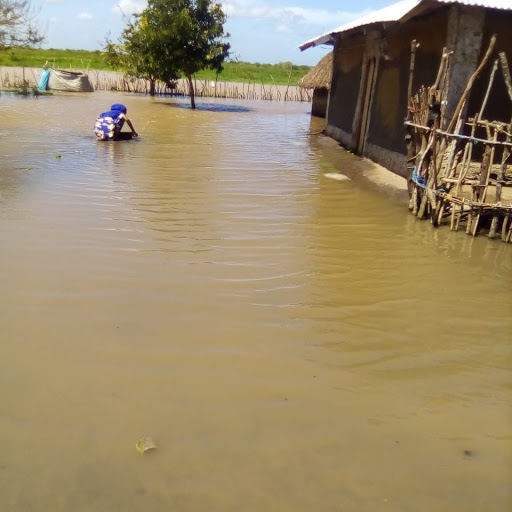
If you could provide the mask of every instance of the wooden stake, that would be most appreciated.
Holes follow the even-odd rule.
[[[509,147],[504,147],[502,157],[501,164],[497,174],[495,201],[496,205],[501,203],[502,187],[504,181],[505,173],[507,165],[507,161],[511,153]],[[493,239],[496,235],[499,218],[498,212],[496,212],[493,217],[490,228],[489,233],[489,237]],[[512,140],[512,118],[508,127],[507,132],[506,141],[509,142]]]
[[[408,94],[408,98],[412,98],[412,90],[414,71],[415,63],[416,51],[419,46],[419,44],[417,44],[416,40],[413,40],[411,44],[411,55],[409,73]],[[408,117],[409,119],[409,114]]]
[[[492,35],[489,46],[483,59],[473,74],[470,78],[455,110],[451,121],[448,127],[447,131],[450,132],[454,129],[461,115],[463,107],[470,92],[474,82],[484,67],[488,60],[494,48],[496,41],[496,35]]]
[[[504,52],[499,53],[499,57],[501,65],[507,91],[509,95],[510,100],[512,101],[512,81],[510,71],[508,64],[508,61]]]
[[[493,84],[495,74],[498,67],[498,59],[496,59],[493,66],[486,93],[479,113],[477,119],[477,121],[481,121],[483,112],[486,106],[488,100],[489,94]]]
[[[495,146],[486,146],[483,161],[480,170],[480,182],[477,194],[477,198],[479,202],[484,202],[486,197],[491,173],[494,159]],[[482,212],[482,206],[480,209],[474,223],[472,234],[476,236]],[[492,138],[493,141],[496,141],[498,132],[495,128]]]

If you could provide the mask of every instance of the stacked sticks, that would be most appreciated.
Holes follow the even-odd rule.
[[[448,221],[452,230],[458,230],[465,224],[466,233],[475,236],[485,228],[490,238],[500,236],[503,241],[510,242],[512,237],[512,165],[508,162],[512,149],[512,122],[488,121],[482,118],[492,90],[497,71],[501,70],[509,98],[512,103],[512,83],[506,55],[501,52],[494,62],[480,110],[471,118],[465,118],[466,103],[475,80],[479,76],[492,55],[496,39],[493,35],[485,56],[469,80],[450,119],[446,119],[446,96],[449,86],[451,53],[444,49],[435,84],[427,88],[423,86],[413,96],[412,87],[416,50],[418,46],[414,40],[411,49],[411,61],[409,81],[409,100],[408,115],[406,119],[410,192],[411,197],[410,208],[419,219],[430,218],[434,227]]]

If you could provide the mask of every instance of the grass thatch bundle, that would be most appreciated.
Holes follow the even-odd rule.
[[[330,89],[332,76],[333,60],[333,51],[324,56],[315,67],[310,70],[299,82],[299,87],[312,89],[321,88]]]

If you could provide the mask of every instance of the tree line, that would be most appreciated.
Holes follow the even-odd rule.
[[[141,13],[125,16],[126,26],[117,42],[106,39],[104,48],[107,60],[112,67],[121,71],[127,75],[150,80],[150,94],[154,96],[156,81],[162,81],[171,87],[174,80],[183,76],[188,80],[192,108],[195,108],[195,92],[192,77],[197,72],[206,69],[214,70],[218,73],[222,71],[224,62],[230,53],[229,34],[224,31],[226,16],[222,10],[221,5],[211,0],[148,0],[147,6]],[[39,47],[45,38],[44,32],[35,23],[37,12],[32,7],[30,0],[0,0],[0,50],[15,47]]]

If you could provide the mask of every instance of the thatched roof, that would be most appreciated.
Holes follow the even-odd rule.
[[[308,72],[299,82],[299,87],[306,88],[323,88],[330,89],[331,84],[333,61],[333,51],[324,56],[317,65]]]

